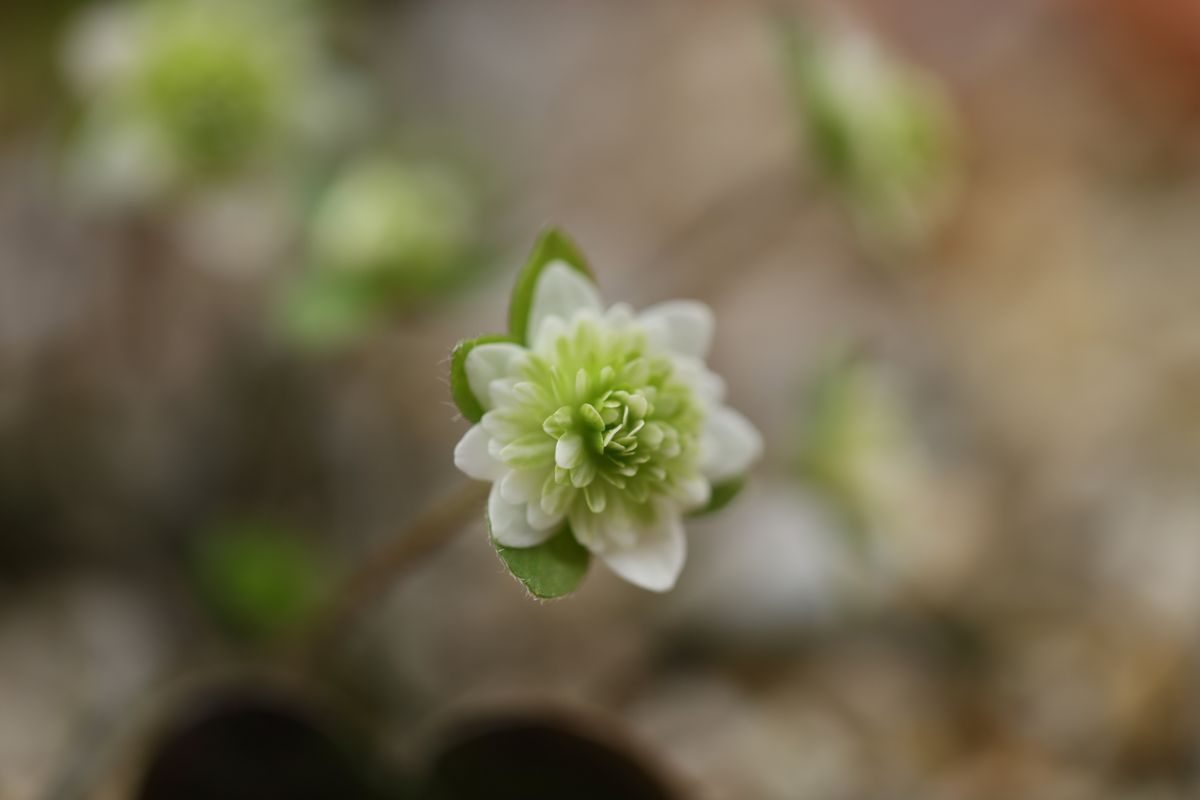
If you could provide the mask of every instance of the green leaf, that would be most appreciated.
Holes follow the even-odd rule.
[[[708,504],[701,509],[691,512],[690,516],[695,517],[702,516],[717,512],[725,507],[739,494],[746,484],[746,476],[738,476],[723,483],[713,486]]]
[[[371,281],[357,275],[311,271],[291,284],[280,296],[273,320],[285,336],[295,344],[316,349],[337,347],[349,344],[366,332],[381,315],[386,299],[380,295]]]
[[[313,612],[327,592],[331,577],[327,560],[296,532],[270,522],[242,520],[205,533],[199,540],[191,562],[199,596],[223,627],[239,638],[252,641],[270,640],[293,630]]]
[[[540,545],[528,548],[512,548],[501,545],[493,539],[493,544],[498,554],[509,570],[528,590],[535,598],[550,599],[567,595],[578,587],[587,571],[590,561],[590,553],[576,541],[568,524],[562,530]]]
[[[850,347],[840,347],[829,355],[819,370],[802,407],[803,435],[798,443],[796,466],[799,478],[821,494],[841,521],[843,530],[857,546],[865,543],[869,528],[866,503],[858,476],[860,459],[864,450],[880,446],[880,409],[872,388],[869,361],[863,353]],[[888,416],[883,423],[887,429],[892,425]]]
[[[473,424],[479,422],[486,410],[472,392],[466,372],[466,361],[469,354],[475,347],[483,344],[505,342],[514,342],[513,337],[505,335],[486,335],[473,339],[459,342],[452,351],[450,373],[451,391],[454,402],[464,417]]]
[[[517,342],[526,343],[528,332],[528,320],[532,304],[534,290],[542,270],[550,263],[561,260],[594,281],[593,276],[582,253],[570,238],[556,228],[549,228],[542,233],[525,265],[517,278],[512,295],[509,314],[509,331]]]

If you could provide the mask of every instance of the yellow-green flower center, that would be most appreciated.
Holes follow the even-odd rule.
[[[549,513],[557,513],[581,492],[589,509],[597,514],[616,501],[627,507],[644,505],[656,495],[670,494],[678,481],[695,472],[702,414],[689,385],[678,379],[672,359],[647,352],[644,333],[635,325],[615,329],[596,318],[583,318],[558,337],[551,348],[530,353],[505,402],[489,414],[496,429],[503,432],[499,457],[514,468],[546,470],[541,506]]]

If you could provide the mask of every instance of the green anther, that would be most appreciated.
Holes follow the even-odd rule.
[[[585,424],[598,431],[602,431],[606,428],[605,423],[599,411],[591,404],[585,403],[580,408],[580,417]]]
[[[600,484],[592,483],[584,488],[584,492],[585,500],[590,511],[594,513],[602,513],[605,509],[607,505],[607,495],[604,489]]]
[[[506,437],[496,456],[510,467],[546,469],[539,505],[547,515],[582,506],[591,513],[611,513],[616,504],[623,513],[653,517],[653,499],[674,493],[682,475],[695,474],[702,416],[689,385],[674,378],[674,363],[668,358],[647,356],[640,332],[605,328],[591,320],[581,320],[540,351],[531,353],[506,393],[512,405],[494,419],[514,434]]]
[[[573,422],[572,412],[570,408],[566,406],[562,406],[554,412],[551,416],[547,418],[543,424],[543,429],[545,433],[557,439],[562,437],[566,432],[570,430]]]

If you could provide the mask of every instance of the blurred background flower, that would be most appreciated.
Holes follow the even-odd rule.
[[[480,232],[484,224],[478,189],[463,170],[445,162],[370,155],[347,162],[320,195],[309,222],[306,259],[309,263],[282,298],[280,314],[283,328],[297,343],[328,346],[353,340],[389,310],[413,306],[462,285],[484,260]]]
[[[912,389],[895,369],[861,352],[848,351],[832,357],[816,371],[801,410],[797,465],[800,479],[823,498],[849,540],[850,548],[869,561],[874,591],[887,590],[889,581],[896,581],[900,595],[916,586],[926,593],[947,590],[947,585],[966,576],[977,558],[984,521],[979,518],[977,481],[968,468],[944,453],[947,443],[933,442],[929,429],[940,420],[920,418]]]
[[[798,21],[784,17],[780,22],[786,68],[803,130],[805,150],[819,172],[842,197],[857,228],[870,245],[886,250],[917,245],[934,233],[947,214],[958,183],[960,141],[952,106],[937,78],[891,53],[869,30],[849,17],[840,15],[817,21]]]
[[[351,164],[338,175],[321,200],[312,227],[313,260],[324,269],[353,273],[381,273],[395,276],[396,280],[419,289],[446,282],[448,274],[463,257],[480,222],[471,197],[461,180],[446,168],[431,164],[411,164],[385,159],[365,159]]]
[[[201,0],[133,0],[85,9],[68,35],[63,57],[66,74],[84,105],[73,164],[82,191],[94,193],[102,199],[133,202],[160,199],[164,192],[226,180],[269,166],[286,169],[321,145],[330,146],[337,128],[351,121],[337,104],[344,102],[320,42],[321,30],[309,4],[282,0],[254,3]]]

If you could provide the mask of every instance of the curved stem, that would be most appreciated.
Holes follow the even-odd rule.
[[[470,481],[460,484],[440,499],[427,507],[405,527],[360,560],[335,587],[324,607],[317,615],[312,625],[301,634],[293,651],[309,663],[323,652],[345,632],[356,617],[375,599],[398,579],[450,542],[472,516],[483,513],[481,508],[490,488],[488,484]]]

